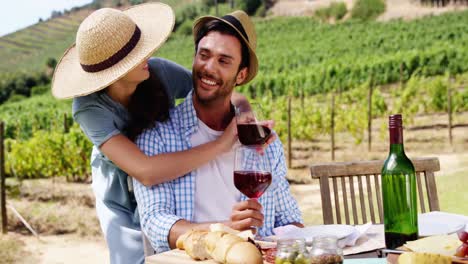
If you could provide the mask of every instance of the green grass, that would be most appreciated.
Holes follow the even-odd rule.
[[[25,244],[20,241],[13,236],[0,234],[0,255],[1,263],[8,264],[13,263],[17,263],[22,260],[22,256],[25,254],[24,250]]]
[[[99,236],[101,232],[95,212],[95,205],[94,198],[87,184],[68,183],[62,178],[30,180],[24,180],[19,182],[9,177],[6,186],[10,186],[7,197],[9,201],[34,229],[39,235],[54,235],[74,233],[84,236]],[[9,210],[7,210],[9,231],[30,235],[30,231],[25,228],[23,223]]]
[[[468,215],[468,203],[465,201],[468,201],[467,180],[468,162],[465,162],[466,166],[462,168],[457,172],[444,175],[436,176],[436,182],[438,190],[439,200],[441,211],[453,213],[457,214]]]

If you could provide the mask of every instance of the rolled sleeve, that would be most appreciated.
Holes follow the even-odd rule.
[[[182,218],[176,215],[174,210],[175,204],[171,183],[165,183],[149,187],[143,185],[134,179],[135,194],[140,214],[140,222],[143,230],[147,236],[156,252],[159,253],[170,250],[169,241],[168,239],[170,231],[173,225]]]
[[[113,116],[108,110],[97,105],[88,105],[79,110],[74,112],[73,116],[76,122],[79,123],[82,129],[87,136],[92,142],[95,146],[99,147],[105,142],[115,135],[121,134],[121,132],[116,126],[113,121]]]
[[[147,187],[142,184],[137,180],[133,178],[135,197],[137,201],[140,217],[140,222],[143,230],[148,237],[154,249],[159,253],[170,250],[168,238],[171,229],[175,222],[182,218],[175,214],[175,201],[173,189],[173,183],[169,182]],[[136,143],[146,155],[151,156],[162,153],[164,149],[162,144],[158,144],[160,138],[155,130],[146,130],[138,137]]]
[[[272,169],[277,181],[276,183],[275,194],[274,196],[276,200],[275,203],[275,227],[282,226],[293,223],[303,223],[301,212],[295,199],[292,195],[290,191],[289,184],[286,178],[287,172],[286,164],[283,147],[280,141],[277,139],[270,147],[274,148],[272,160],[274,161],[272,165]]]

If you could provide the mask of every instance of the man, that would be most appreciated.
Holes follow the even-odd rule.
[[[289,192],[289,185],[285,178],[286,170],[283,149],[280,141],[276,140],[264,151],[270,162],[273,180],[269,188],[258,201],[253,199],[249,200],[236,189],[233,182],[234,150],[220,156],[215,160],[182,177],[172,181],[150,187],[146,187],[134,179],[135,195],[137,199],[142,227],[157,252],[162,252],[175,247],[175,242],[179,236],[191,229],[208,229],[210,223],[221,222],[235,229],[242,230],[257,226],[261,236],[272,235],[274,227],[292,224],[303,227],[301,215],[296,202]],[[237,11],[221,18],[211,17],[203,17],[195,21],[194,28],[196,51],[192,71],[194,91],[188,95],[184,102],[170,112],[170,121],[158,124],[152,129],[147,130],[136,140],[139,147],[149,156],[164,153],[185,150],[216,139],[228,125],[235,125],[233,109],[230,100],[234,87],[246,83],[255,77],[258,67],[257,58],[255,54],[256,36],[253,24],[248,16],[243,11]]]

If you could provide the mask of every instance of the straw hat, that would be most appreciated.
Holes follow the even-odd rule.
[[[256,34],[255,30],[254,25],[249,16],[243,11],[238,10],[231,13],[220,18],[213,16],[204,16],[197,19],[194,23],[193,29],[193,33],[195,40],[199,31],[209,22],[215,20],[221,21],[225,23],[231,27],[238,32],[244,42],[247,46],[249,51],[250,58],[248,70],[248,74],[245,80],[241,84],[246,84],[255,77],[258,71],[258,62],[257,57],[255,52],[257,43]]]
[[[86,95],[104,89],[125,75],[149,57],[166,41],[174,26],[175,18],[173,11],[168,5],[161,3],[148,3],[134,6],[124,11],[110,8],[102,8],[92,13],[81,23],[76,36],[76,43],[66,51],[56,67],[52,82],[52,94],[57,98],[63,99]]]

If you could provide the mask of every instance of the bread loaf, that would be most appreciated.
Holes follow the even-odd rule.
[[[188,231],[182,235],[180,236],[179,237],[176,241],[176,248],[183,250],[184,250],[184,240],[189,236],[193,234],[193,230],[189,230],[191,231]]]
[[[216,231],[214,232],[210,232],[206,235],[205,240],[205,247],[208,253],[211,255],[214,250],[216,246],[216,243],[221,240],[222,236],[227,233],[220,231]]]
[[[205,238],[208,233],[209,232],[203,231],[191,231],[191,234],[187,236],[184,240],[183,245],[187,254],[192,258],[196,260],[203,260],[210,259],[211,257],[207,252],[205,246]]]
[[[216,244],[214,249],[211,255],[213,258],[215,260],[222,263],[226,263],[226,258],[227,254],[230,249],[234,244],[243,242],[245,241],[241,238],[235,235],[226,233],[222,237]]]
[[[228,252],[226,256],[226,263],[231,264],[262,264],[263,260],[262,255],[255,245],[249,242],[241,242],[233,245]]]
[[[198,231],[190,230],[178,238],[176,242],[176,247],[180,249],[185,249],[186,253],[192,258],[196,260],[204,260],[213,258],[215,260],[221,263],[230,264],[262,264],[263,262],[262,255],[255,245],[234,234],[223,231],[226,230],[232,231],[231,230],[217,227],[214,232]],[[247,237],[246,232],[242,236]],[[239,234],[238,230],[236,233]]]

